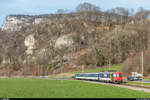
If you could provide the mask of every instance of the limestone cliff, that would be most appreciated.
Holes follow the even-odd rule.
[[[22,31],[20,30],[25,29],[34,24],[45,23],[49,21],[49,19],[45,17],[38,16],[34,16],[22,15],[10,15],[6,17],[2,26],[2,31],[10,31],[8,32],[13,31]]]
[[[58,73],[62,71],[64,65],[64,72],[76,70],[80,69],[82,65],[91,66],[95,65],[97,61],[95,52],[93,46],[99,47],[102,45],[99,39],[101,40],[102,32],[98,30],[103,30],[105,29],[99,25],[104,22],[106,17],[100,13],[88,13],[81,13],[61,14],[39,15],[38,16],[20,15],[10,15],[5,18],[2,28],[2,34],[0,34],[0,44],[4,44],[0,46],[0,69],[4,68],[6,67],[1,67],[2,66],[10,67],[8,68],[13,71],[11,72],[20,71],[23,75],[26,70],[34,75]],[[87,51],[82,56],[81,52],[92,47],[92,51]],[[76,52],[77,54],[79,56],[76,56]],[[4,69],[6,72],[8,70]],[[109,24],[106,26],[109,27]]]

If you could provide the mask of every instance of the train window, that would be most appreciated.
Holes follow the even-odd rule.
[[[96,77],[96,74],[92,74],[92,77]]]
[[[107,74],[104,74],[104,78],[107,78]]]
[[[104,75],[105,74],[100,73],[100,77],[102,77],[103,79]]]
[[[91,73],[90,75],[89,73],[89,77],[92,77]]]
[[[95,74],[92,74],[92,77],[95,77]]]
[[[95,77],[98,77],[98,74],[95,74]]]
[[[88,77],[91,77],[91,74],[88,74]]]
[[[113,77],[116,77],[116,74],[113,74]]]
[[[113,77],[120,77],[120,74],[113,74]]]
[[[88,77],[93,77],[93,74],[88,74]]]
[[[98,74],[88,74],[88,77],[98,77]]]
[[[83,77],[87,77],[87,74],[83,74]]]
[[[94,74],[94,77],[98,77],[98,74]]]
[[[80,77],[83,77],[85,75],[81,74],[80,73]]]
[[[91,77],[94,75],[90,74],[90,78]]]
[[[119,77],[119,74],[117,74],[117,77]]]
[[[88,77],[88,74],[85,74],[84,77]]]

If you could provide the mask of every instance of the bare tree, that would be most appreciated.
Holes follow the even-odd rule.
[[[142,23],[140,24],[144,24],[148,21],[145,20],[149,17],[150,14],[150,11],[141,7],[139,7],[137,12],[136,12],[134,16],[136,20],[136,24],[138,22]],[[140,22],[140,21],[141,21],[142,22]]]
[[[76,11],[79,12],[87,12],[87,11],[91,12],[96,11],[100,11],[100,8],[97,6],[93,4],[86,2],[82,4],[80,4],[76,7]]]

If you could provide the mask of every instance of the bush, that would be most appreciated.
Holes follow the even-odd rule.
[[[104,56],[102,54],[101,50],[96,50],[97,56],[97,61],[98,59],[97,66],[101,66],[104,65],[105,61],[104,60]]]

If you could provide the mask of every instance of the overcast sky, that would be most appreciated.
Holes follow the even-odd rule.
[[[150,10],[150,0],[0,0],[0,28],[2,24],[5,17],[6,16],[10,14],[25,14],[34,15],[43,14],[56,13],[57,9],[66,9],[70,11],[74,11],[77,5],[84,2],[88,2],[100,7],[102,11],[117,7],[132,8],[135,10],[137,10],[138,7],[142,7]]]

